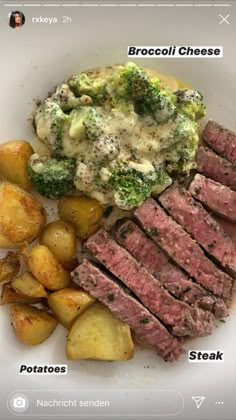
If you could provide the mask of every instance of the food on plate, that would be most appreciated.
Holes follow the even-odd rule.
[[[46,212],[43,206],[35,197],[16,185],[5,181],[0,184],[0,234],[8,240],[14,243],[19,243],[23,241],[31,242],[39,235],[45,224],[47,217]]]
[[[17,255],[11,252],[7,252],[9,253],[5,257],[0,260],[0,284],[6,282],[10,282],[12,278],[18,274],[20,267],[20,263],[18,258]]]
[[[200,138],[200,120],[206,112],[201,93],[174,77],[128,63],[124,65],[95,69],[72,76],[38,105],[33,116],[33,126],[46,151],[35,150],[27,141],[13,141],[0,145],[0,177],[4,179],[0,184],[0,249],[21,248],[14,253],[9,253],[0,262],[1,305],[11,304],[10,317],[17,338],[25,344],[33,345],[42,343],[52,334],[58,322],[69,330],[66,342],[66,355],[69,360],[92,359],[106,361],[123,361],[132,359],[134,352],[131,330],[139,342],[154,349],[165,361],[178,360],[185,351],[183,347],[186,338],[205,336],[213,333],[216,319],[228,316],[230,305],[236,290],[236,245],[225,232],[222,221],[207,210],[236,222],[236,134],[213,121],[208,121]],[[33,187],[44,197],[58,201],[58,220],[53,220],[46,226],[46,211],[40,202],[27,191]],[[31,305],[42,304],[46,310]],[[26,265],[20,266],[21,256]]]
[[[25,260],[27,266],[29,270],[35,277],[40,283],[50,290],[55,290],[62,289],[68,286],[71,281],[70,277],[70,273],[58,262],[54,255],[49,248],[44,245],[37,244],[33,248],[25,247],[22,250],[22,254]]]
[[[35,345],[39,344],[43,342],[52,334],[55,329],[57,325],[57,321],[54,316],[46,311],[33,307],[29,305],[21,304],[13,304],[10,309],[10,316],[12,324],[16,337],[22,342],[29,345]]]
[[[197,91],[190,89],[178,89],[178,82],[173,77],[167,76],[160,82],[158,75],[150,78],[145,70],[132,63],[128,63],[122,66],[115,66],[103,69],[96,69],[72,76],[64,83],[58,86],[55,91],[39,105],[34,114],[34,122],[37,135],[48,146],[52,157],[33,156],[29,162],[29,176],[41,194],[51,197],[62,196],[74,189],[96,199],[103,205],[115,205],[126,210],[131,209],[140,204],[152,194],[158,194],[171,184],[174,174],[187,174],[195,165],[195,157],[199,140],[199,129],[197,121],[205,115],[205,107],[202,102],[202,95]],[[60,176],[57,172],[48,179],[47,174],[54,171],[54,166],[71,165],[71,171],[66,169],[60,185]]]
[[[10,241],[4,237],[0,234],[0,249],[14,249],[19,248],[25,243],[23,242],[19,243],[15,243],[11,241]]]
[[[0,177],[1,177],[10,182],[14,183],[18,185],[22,188],[26,190],[31,190],[32,184],[28,176],[27,171],[28,162],[31,156],[34,152],[32,147],[29,142],[22,140],[15,140],[0,144]]]
[[[66,349],[67,358],[70,360],[89,359],[111,361],[123,361],[133,359],[134,347],[129,326],[117,318],[107,307],[100,303],[96,303],[91,306],[81,315],[75,320],[67,336]]]
[[[202,250],[196,242],[192,239],[188,233],[169,216],[166,213],[155,200],[149,198],[135,211],[135,215],[139,222],[154,242],[161,246],[168,255],[202,286],[216,295],[223,298],[231,298],[233,291],[233,280],[230,276],[219,269],[212,261],[207,258]]]
[[[17,277],[16,277],[12,280],[10,286],[18,293],[24,295],[28,297],[36,298],[40,298],[47,297],[48,294],[44,287],[31,273],[27,272],[26,272]]]
[[[236,170],[234,165],[229,162],[225,159],[216,154],[215,152],[208,148],[202,146],[198,148],[197,157],[197,170],[205,176],[210,178],[227,186],[236,192]]]
[[[85,239],[99,228],[100,226],[103,214],[103,210],[99,202],[95,199],[89,197],[83,196],[66,196],[61,198],[58,205],[59,215],[62,219],[73,224],[75,228],[77,234],[80,239]]]
[[[31,156],[29,161],[28,168],[28,174],[29,178],[32,182],[39,193],[48,198],[55,199],[70,193],[75,189],[74,184],[73,185],[76,169],[76,163],[75,159],[61,159],[59,160],[48,157],[41,157],[36,153]]]
[[[50,308],[60,323],[69,329],[77,316],[82,314],[89,306],[95,302],[95,299],[88,293],[81,289],[69,288],[64,289],[51,293],[48,299],[48,304]]]
[[[213,329],[213,323],[214,317],[210,312],[201,310],[200,308],[193,308],[183,302],[176,299],[164,289],[159,281],[155,278],[130,255],[127,251],[117,244],[113,238],[103,228],[86,240],[86,249],[101,263],[127,286],[131,290],[150,311],[169,326],[173,334],[179,336],[203,336],[211,333]]]
[[[204,141],[218,153],[223,157],[227,158],[231,163],[236,164],[236,133],[229,130],[217,123],[211,120],[209,120],[203,132],[202,136]]]
[[[236,223],[236,192],[230,189],[230,188],[200,174],[196,174],[189,188],[190,191],[193,196],[208,208],[218,215],[231,221]]]
[[[206,253],[210,255],[234,277],[236,277],[236,246],[230,238],[225,233],[223,229],[211,216],[204,208],[203,206],[194,199],[189,191],[177,184],[174,184],[159,196],[159,200],[162,205],[175,220],[205,249]],[[235,194],[235,203],[236,205],[236,192]]]
[[[2,288],[1,297],[1,305],[9,304],[13,303],[32,304],[40,303],[42,299],[38,298],[34,298],[27,296],[21,294],[17,292],[12,288],[10,284],[4,284]]]
[[[163,324],[136,299],[129,293],[113,278],[109,274],[102,271],[92,261],[84,260],[73,273],[73,278],[74,282],[83,288],[109,308],[119,319],[128,324],[131,328],[143,342],[144,344],[151,345],[158,355],[167,361],[175,361],[185,352],[179,340],[171,334]]]
[[[226,316],[228,313],[225,303],[222,299],[216,297],[199,285],[195,283],[176,265],[172,263],[158,245],[148,238],[142,230],[131,220],[124,219],[118,221],[113,231],[113,233],[118,243],[124,248],[138,261],[155,277],[161,282],[170,293],[187,303],[191,305],[200,307],[213,313],[216,318],[220,318]]]
[[[77,253],[77,241],[75,233],[75,229],[71,223],[60,220],[56,220],[48,224],[44,229],[40,236],[39,240],[40,244],[47,246],[55,256],[58,261],[67,269],[74,269],[78,262],[76,255]]]

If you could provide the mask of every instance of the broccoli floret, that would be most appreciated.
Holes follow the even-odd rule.
[[[206,112],[206,108],[202,101],[203,97],[200,92],[192,90],[180,90],[176,92],[175,93],[177,100],[177,106],[178,110],[187,116],[191,119],[195,121],[205,116]]]
[[[70,193],[74,190],[74,181],[76,169],[76,161],[73,159],[62,159],[58,160],[53,158],[46,157],[42,157],[36,154],[31,156],[28,165],[28,174],[37,191],[42,195],[49,198],[53,199],[58,198]]]
[[[64,157],[63,139],[64,129],[66,124],[69,120],[69,116],[64,113],[60,107],[60,105],[54,102],[50,99],[45,100],[43,104],[37,109],[34,116],[34,120],[38,137],[45,142],[54,157]]]
[[[137,113],[141,115],[150,115],[154,118],[156,122],[161,123],[167,121],[174,113],[176,109],[175,105],[176,99],[175,95],[171,92],[160,88],[160,84],[158,78],[151,79],[144,70],[132,63],[128,63],[124,66],[120,66],[115,74],[111,79],[111,83],[115,98],[113,100],[119,101],[121,97],[134,102],[134,108]]]
[[[86,114],[85,118],[83,122],[85,128],[85,132],[88,139],[92,140],[96,140],[101,137],[102,134],[104,134],[105,122],[105,121],[100,114],[95,108],[89,108],[88,112]]]
[[[88,95],[89,96],[94,99],[94,103],[98,105],[103,103],[106,98],[106,82],[104,79],[96,78],[95,79],[91,78],[86,74],[84,73],[80,73],[82,74],[75,75],[71,77],[68,82],[69,86],[76,96]]]
[[[113,170],[109,179],[109,184],[112,189],[114,194],[114,198],[116,205],[122,209],[126,210],[131,209],[136,206],[141,204],[145,199],[151,195],[152,191],[157,191],[157,187],[162,185],[166,183],[167,177],[170,181],[170,178],[163,168],[157,166],[153,171],[146,172],[142,172],[127,165],[123,164],[121,165],[117,165]]]

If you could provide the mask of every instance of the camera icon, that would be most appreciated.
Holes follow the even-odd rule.
[[[16,397],[15,399],[14,397],[13,403],[13,407],[16,408],[25,408],[26,404],[26,402],[25,398],[20,397]]]
[[[22,413],[29,409],[29,399],[25,394],[19,393],[13,393],[15,394],[11,395],[8,401],[8,406],[9,410],[14,412],[15,413]]]

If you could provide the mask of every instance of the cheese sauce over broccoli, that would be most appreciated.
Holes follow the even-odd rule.
[[[158,194],[171,184],[172,173],[188,173],[194,166],[194,161],[199,139],[197,120],[205,115],[205,108],[202,102],[202,94],[193,90],[178,90],[174,92],[163,87],[157,77],[151,77],[141,68],[132,63],[126,65],[99,69],[73,76],[66,82],[56,88],[55,92],[44,101],[37,109],[34,116],[37,135],[49,148],[53,165],[46,161],[47,168],[54,169],[56,160],[61,161],[60,169],[52,178],[55,183],[55,178],[65,164],[65,159],[69,159],[69,163],[66,167],[67,172],[73,158],[73,184],[68,192],[74,188],[85,193],[106,205],[116,205],[123,209],[130,209],[140,204],[153,193]],[[36,176],[41,157],[37,156],[30,161],[29,175],[37,188],[37,181],[40,177]],[[65,187],[60,188],[65,193],[68,184],[68,174]],[[63,177],[57,183],[63,182]],[[50,197],[54,196],[51,190]],[[59,193],[57,187],[57,198]]]

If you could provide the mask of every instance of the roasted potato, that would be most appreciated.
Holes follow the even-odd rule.
[[[24,258],[29,271],[33,274],[36,279],[48,289],[52,290],[56,290],[64,288],[68,286],[71,281],[70,277],[70,273],[59,263],[49,248],[44,245],[38,244],[31,249],[28,247],[22,248],[22,254]]]
[[[68,329],[71,327],[72,323],[76,317],[86,310],[89,306],[95,302],[94,298],[86,292],[81,289],[65,288],[67,289],[62,289],[51,294],[48,299],[48,303],[50,308],[53,312],[60,323]]]
[[[26,296],[22,295],[18,293],[12,288],[10,284],[4,284],[2,288],[1,299],[1,305],[14,303],[33,304],[40,303],[42,299],[38,298],[33,298]]]
[[[76,257],[77,247],[77,241],[74,228],[72,224],[68,222],[58,220],[48,224],[44,229],[39,239],[40,243],[48,247],[53,253],[59,262],[66,268],[71,270],[77,266],[78,262]]]
[[[10,309],[10,316],[13,328],[16,335],[19,340],[24,343],[30,345],[34,345],[39,344],[46,340],[53,332],[57,325],[57,321],[54,316],[50,314],[46,311],[28,305],[20,304],[13,304]]]
[[[0,234],[0,250],[1,248],[4,249],[14,249],[19,248],[25,243],[23,242],[16,243],[9,241],[9,240],[5,238]]]
[[[0,261],[0,284],[4,282],[10,282],[12,278],[18,274],[20,267],[20,263],[16,254],[9,252],[6,257],[1,260]]]
[[[91,306],[81,315],[77,317],[72,326],[67,337],[66,348],[66,355],[69,360],[78,359],[90,359],[111,361],[120,360],[128,360],[132,358],[134,349],[133,343],[129,326],[121,321],[106,307],[100,303],[96,303]]]
[[[25,190],[29,190],[32,186],[30,179],[28,178],[27,169],[27,164],[29,159],[34,152],[33,148],[31,146],[27,141],[21,140],[17,140],[4,143],[0,145],[0,177],[1,177],[10,182],[12,182],[18,185]]]
[[[46,213],[41,203],[33,196],[16,185],[8,182],[3,181],[0,185],[0,235],[12,242],[17,243],[24,241],[30,242],[36,238],[41,232],[46,222]]]
[[[29,297],[36,298],[47,297],[48,295],[44,287],[31,273],[27,272],[26,272],[18,277],[15,277],[11,282],[11,287],[18,293]]]
[[[86,239],[99,228],[103,214],[103,210],[99,202],[95,199],[84,196],[65,196],[60,199],[59,204],[59,214],[61,218],[66,221],[70,222],[74,225],[77,235],[82,239]]]

